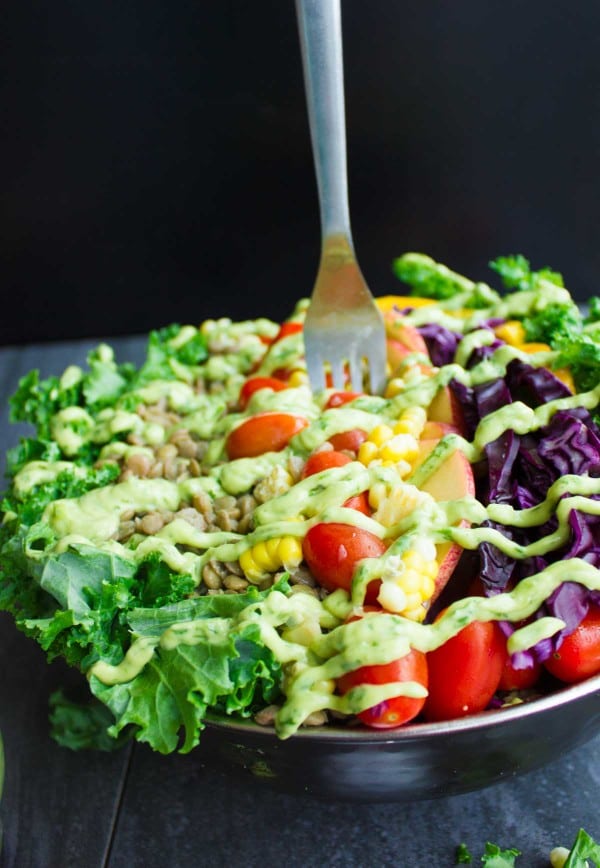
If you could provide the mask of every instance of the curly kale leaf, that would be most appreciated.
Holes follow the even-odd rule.
[[[551,283],[560,287],[564,287],[563,276],[549,268],[544,268],[537,271],[532,271],[528,260],[521,253],[507,256],[501,256],[489,262],[489,267],[501,276],[503,285],[508,289],[525,290],[539,289],[545,283]]]

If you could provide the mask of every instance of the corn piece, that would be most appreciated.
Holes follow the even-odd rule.
[[[303,370],[294,370],[290,376],[288,382],[289,386],[295,388],[306,385],[308,384],[309,380],[307,372]]]
[[[368,437],[369,442],[373,443],[377,446],[381,446],[394,435],[391,427],[385,424],[381,424],[373,428]]]

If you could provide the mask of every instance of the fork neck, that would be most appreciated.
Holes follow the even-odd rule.
[[[320,208],[322,239],[332,235],[345,236],[352,249],[352,243],[348,199],[341,17],[340,0],[295,0],[300,38],[308,113]]]

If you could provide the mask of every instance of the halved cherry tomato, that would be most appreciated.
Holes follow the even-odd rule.
[[[348,431],[332,435],[329,440],[335,450],[343,451],[344,450],[357,452],[360,446],[367,438],[369,434],[361,429],[353,429]]]
[[[346,500],[343,505],[346,508],[354,509],[362,513],[367,516],[370,516],[374,513],[370,506],[367,492],[365,491]]]
[[[284,322],[280,327],[279,331],[274,339],[274,343],[281,339],[290,335],[300,333],[303,329],[302,323],[289,321],[291,322]]]
[[[360,397],[363,393],[352,392],[348,391],[344,391],[340,392],[336,392],[332,394],[325,405],[325,409],[337,408]]]
[[[314,453],[309,457],[302,471],[302,478],[306,478],[316,473],[335,467],[343,466],[353,461],[347,454],[333,450]],[[369,503],[367,491],[351,497],[346,500],[343,505],[344,507],[354,509],[368,516],[372,516],[372,511]]]
[[[303,555],[312,574],[321,586],[331,591],[341,588],[350,591],[353,573],[358,562],[366,558],[379,557],[385,552],[386,546],[380,539],[370,532],[352,525],[337,523],[319,523],[310,528],[303,540]],[[366,598],[367,602],[375,602],[379,588],[380,580],[370,583]]]
[[[414,681],[428,688],[428,666],[425,653],[412,649],[406,656],[387,664],[363,666],[342,676],[337,683],[338,688],[343,695],[353,687],[364,684],[385,684],[391,682],[399,682]],[[426,698],[413,698],[405,696],[399,696],[385,700],[357,714],[361,721],[370,727],[384,729],[398,727],[416,717],[422,709]],[[348,620],[356,620],[355,616]]]
[[[515,668],[511,661],[511,655],[506,652],[503,668],[499,684],[498,689],[504,691],[517,690],[521,690],[533,687],[539,679],[542,671],[542,666],[535,661],[528,667],[519,669]]]
[[[307,460],[301,475],[303,479],[315,474],[334,467],[339,467],[351,463],[352,459],[344,453],[332,450],[313,453]]]
[[[308,419],[288,413],[266,412],[260,413],[245,420],[228,435],[226,442],[226,451],[230,460],[246,457],[254,457],[270,451],[276,452],[283,450],[292,437],[308,425]]]
[[[486,622],[477,621],[468,625],[441,646],[427,654],[429,673],[429,693],[423,709],[423,715],[428,721],[451,720],[480,712],[486,708],[498,688],[504,665],[506,643],[500,627],[494,621]]]
[[[286,384],[280,380],[273,377],[257,376],[249,379],[244,383],[240,390],[239,399],[240,408],[245,409],[252,395],[258,390],[267,388],[276,391],[280,391],[286,388]]]
[[[587,614],[575,630],[569,635],[564,638],[559,648],[544,663],[545,668],[553,675],[562,681],[569,683],[576,683],[600,672],[600,606],[591,606]]]

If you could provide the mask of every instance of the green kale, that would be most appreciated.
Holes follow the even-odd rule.
[[[208,355],[205,338],[200,331],[196,331],[188,340],[181,344],[173,341],[181,332],[181,325],[173,324],[161,329],[150,332],[148,341],[146,358],[136,375],[134,379],[134,387],[138,387],[155,379],[176,379],[177,375],[173,365],[181,364],[191,366],[200,364],[205,361]]]
[[[465,843],[461,843],[456,847],[455,856],[455,864],[472,864],[472,857],[470,851]]]
[[[497,844],[486,843],[484,855],[482,856],[481,861],[487,868],[514,868],[516,856],[517,858],[522,852],[514,848],[502,850]]]
[[[90,749],[102,751],[112,751],[121,747],[130,737],[126,730],[117,737],[108,736],[108,728],[114,724],[114,717],[106,706],[94,699],[81,703],[68,699],[63,690],[56,690],[49,699],[51,735],[58,744],[72,750],[81,750]]]
[[[553,348],[557,348],[578,338],[582,331],[582,317],[575,303],[551,303],[523,318],[523,325],[527,340],[548,343]]]
[[[550,269],[546,268],[536,271],[531,270],[529,261],[519,253],[515,255],[501,256],[489,262],[489,267],[500,275],[504,286],[508,289],[527,290],[538,289],[545,283],[551,283],[560,287],[564,287],[563,279],[561,274]]]
[[[585,324],[600,323],[600,297],[596,296],[590,298],[588,302],[588,311],[587,315],[584,320]]]
[[[412,253],[407,253],[393,261],[393,270],[397,278],[409,285],[413,295],[440,300],[445,300],[460,296],[465,305],[474,308],[485,308],[499,299],[498,295],[490,287],[483,283],[476,283],[461,275],[452,271],[445,266],[422,254]]]
[[[600,868],[600,846],[582,827],[578,832],[576,838],[571,847],[569,855],[564,865],[564,868],[588,868],[588,864],[586,860],[592,860],[593,864],[596,868]]]
[[[98,468],[75,466],[71,469],[62,471],[54,480],[34,486],[20,499],[12,491],[6,494],[0,506],[4,513],[13,513],[17,516],[19,524],[28,527],[39,521],[45,509],[50,503],[62,498],[74,498],[79,497],[91,490],[114,483],[119,475],[119,466],[115,463],[107,463]],[[0,544],[2,538],[0,532]]]

